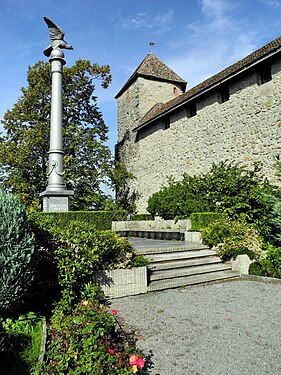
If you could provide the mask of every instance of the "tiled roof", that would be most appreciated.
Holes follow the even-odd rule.
[[[152,78],[157,80],[173,82],[181,83],[183,86],[183,90],[185,92],[186,82],[164,63],[153,54],[149,53],[144,59],[122,88],[117,94],[114,98],[118,98],[126,89],[136,78],[141,76],[143,77]]]
[[[168,112],[172,111],[175,108],[185,104],[187,102],[202,92],[210,89],[214,86],[218,84],[245,69],[265,58],[281,50],[281,37],[279,37],[257,50],[243,59],[239,61],[192,88],[178,97],[169,101],[157,111],[150,112],[142,118],[138,126],[134,129],[135,131],[147,125],[156,119],[161,117]]]

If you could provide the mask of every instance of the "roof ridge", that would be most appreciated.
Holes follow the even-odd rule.
[[[179,96],[170,100],[161,108],[159,108],[158,112],[154,111],[149,117],[149,113],[144,117],[140,121],[139,125],[134,128],[134,130],[137,130],[144,126],[147,123],[153,120],[156,116],[160,116],[169,111],[173,109],[174,107],[182,104],[189,99],[190,99],[204,90],[210,88],[211,86],[219,84],[222,81],[228,78],[232,75],[246,68],[262,58],[264,58],[269,54],[281,48],[281,36],[280,36],[265,45],[254,51],[245,57],[241,59],[217,73],[198,84]]]

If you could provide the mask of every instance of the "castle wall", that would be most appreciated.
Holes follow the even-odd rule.
[[[272,80],[261,85],[258,84],[257,73],[254,69],[238,76],[230,81],[229,86],[230,97],[228,101],[221,103],[219,91],[215,89],[197,100],[197,114],[190,118],[185,107],[170,115],[170,128],[166,129],[163,120],[148,126],[129,138],[120,148],[122,156],[121,160],[126,164],[128,171],[132,172],[136,178],[130,182],[131,191],[137,191],[140,195],[137,205],[139,212],[145,212],[148,198],[162,186],[167,184],[167,176],[172,176],[176,179],[181,179],[184,172],[192,175],[206,172],[214,162],[225,160],[245,163],[247,167],[252,167],[255,162],[263,162],[262,173],[276,184],[275,167],[276,157],[281,154],[281,63],[280,58],[272,63]],[[139,107],[147,108],[150,104],[146,103],[147,87],[140,85],[138,90],[142,93]]]

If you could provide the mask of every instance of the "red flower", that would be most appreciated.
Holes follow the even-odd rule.
[[[129,363],[131,366],[136,365],[137,365],[137,360],[139,359],[137,355],[136,354],[132,354],[134,355],[131,355],[129,359]]]
[[[138,358],[136,364],[139,369],[142,369],[144,367],[145,363],[146,362],[142,359],[144,358]]]
[[[136,366],[140,369],[144,368],[145,362],[141,357],[139,357],[135,354],[134,354],[130,356],[129,360],[129,364],[132,366]]]
[[[108,349],[107,352],[112,355],[116,354],[115,353],[115,350],[113,349]]]
[[[113,315],[117,315],[117,310],[113,309],[112,312]]]

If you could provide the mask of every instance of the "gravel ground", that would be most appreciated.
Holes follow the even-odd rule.
[[[146,355],[150,364],[147,374],[159,375],[281,375],[281,285],[252,281],[240,280],[236,281],[194,286],[117,299],[112,301],[112,307],[118,310],[119,317],[124,318],[127,325],[139,335],[138,346]]]

